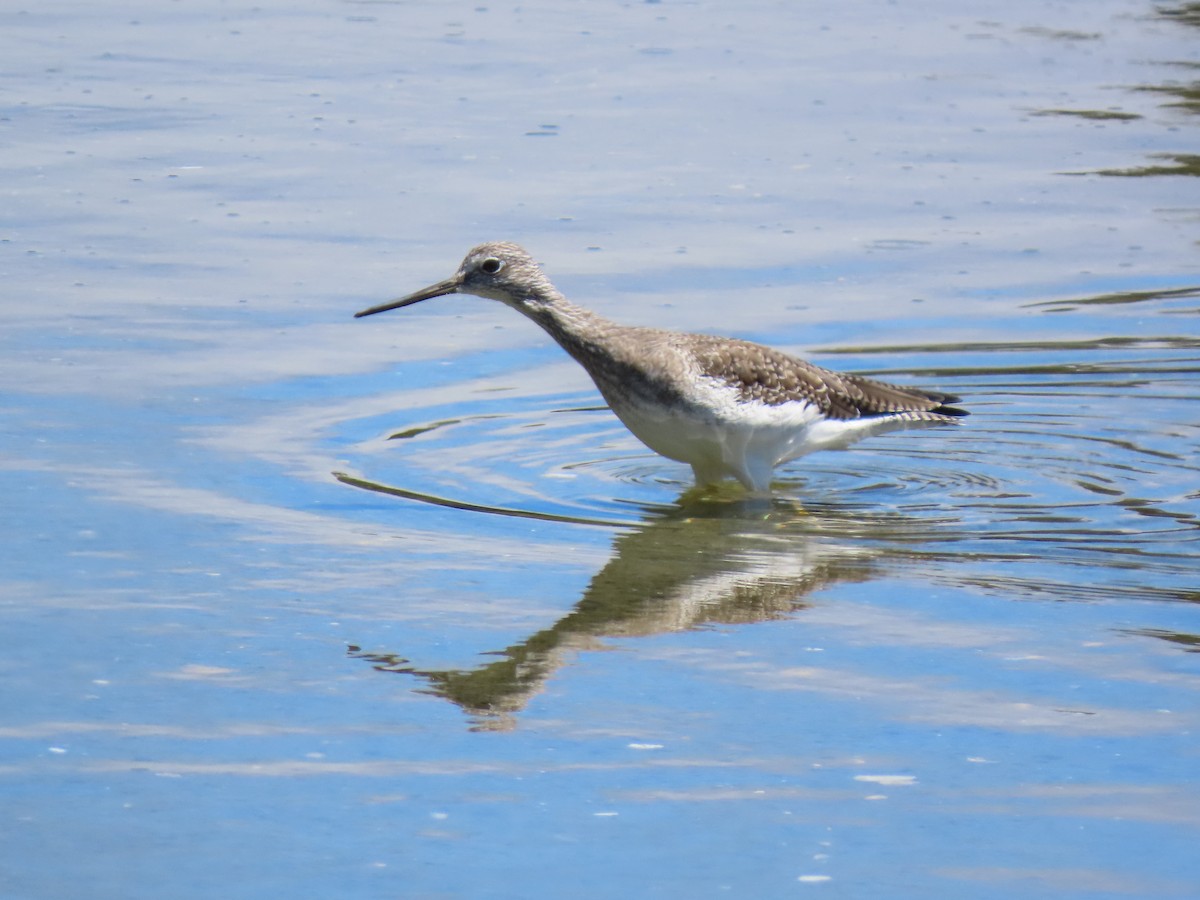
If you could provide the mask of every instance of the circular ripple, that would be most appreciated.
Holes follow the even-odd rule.
[[[817,453],[778,469],[775,494],[834,519],[843,514],[903,516],[913,527],[904,532],[907,543],[959,544],[965,552],[1037,554],[1094,559],[1100,553],[1115,565],[1134,556],[1194,561],[1200,500],[1200,429],[1192,421],[1186,385],[1163,386],[1149,399],[1120,391],[1092,373],[1072,390],[1007,373],[999,389],[985,378],[942,378],[941,385],[969,396],[972,415],[962,426],[900,432],[869,439],[848,451]],[[540,395],[410,409],[341,425],[344,433],[374,432],[375,436],[350,447],[349,469],[360,481],[396,489],[399,496],[470,510],[631,527],[656,516],[676,514],[695,498],[689,468],[646,450],[591,394]],[[712,495],[734,507],[745,494],[735,484]]]
[[[347,460],[355,477],[418,497],[451,501],[460,507],[482,507],[501,512],[633,524],[639,519],[630,516],[631,509],[677,496],[690,485],[690,471],[650,452],[628,433],[606,408],[588,405],[586,396],[544,396],[491,404],[486,411],[446,408],[411,410],[393,416],[383,432],[357,445]],[[344,430],[363,423],[343,423]]]

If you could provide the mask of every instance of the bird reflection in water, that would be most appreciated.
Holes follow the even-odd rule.
[[[706,503],[699,501],[683,505],[616,539],[612,558],[593,578],[572,610],[551,626],[493,654],[497,659],[472,669],[426,670],[399,655],[350,646],[349,655],[370,662],[377,670],[414,675],[425,683],[423,691],[452,701],[471,717],[474,730],[508,730],[516,726],[517,715],[573,653],[603,648],[603,638],[642,637],[718,624],[737,625],[783,618],[805,608],[808,595],[834,583],[867,581],[876,568],[887,536],[905,527],[896,517],[863,518],[862,513],[801,513],[781,502],[765,508],[753,503]]]

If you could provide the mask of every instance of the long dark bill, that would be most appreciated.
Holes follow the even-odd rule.
[[[386,302],[355,313],[353,317],[358,318],[411,305],[435,297],[456,293],[462,283],[457,275],[408,295],[401,298]]]

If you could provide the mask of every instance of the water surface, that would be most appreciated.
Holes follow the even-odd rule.
[[[972,10],[931,0],[916,4],[456,4],[304,2],[272,7],[59,4],[5,12],[0,302],[4,692],[0,732],[0,883],[11,897],[309,897],[756,896],[1191,897],[1197,877],[1200,510],[1200,202],[1196,182],[1196,8],[1124,0]],[[833,367],[959,393],[972,414],[963,427],[888,435],[783,468],[773,502],[688,494],[689,470],[645,451],[610,415],[583,373],[529,323],[494,303],[458,296],[358,322],[353,311],[449,275],[466,249],[484,238],[520,240],[569,296],[618,320],[759,339]]]

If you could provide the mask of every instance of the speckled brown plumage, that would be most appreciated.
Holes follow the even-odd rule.
[[[765,346],[750,342],[702,335],[687,335],[686,347],[695,357],[704,373],[723,380],[736,389],[743,400],[775,405],[791,402],[806,402],[814,405],[828,417],[847,420],[868,416],[912,412],[951,417],[964,416],[966,412],[947,405],[959,399],[950,395],[902,387],[858,376],[837,373]]]

